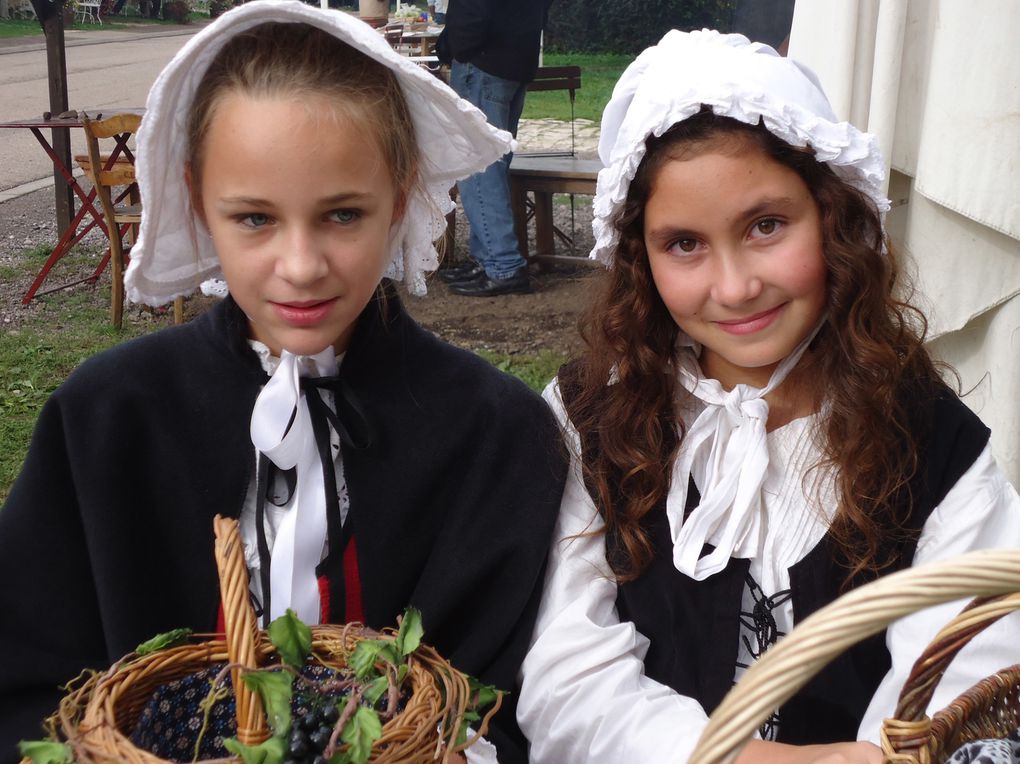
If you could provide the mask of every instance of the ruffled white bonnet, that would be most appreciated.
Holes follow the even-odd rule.
[[[629,65],[615,87],[602,119],[598,153],[605,167],[599,173],[593,207],[595,244],[590,257],[609,265],[619,238],[612,222],[627,196],[629,185],[645,153],[645,141],[650,135],[661,136],[673,125],[699,112],[703,104],[712,108],[714,113],[754,125],[761,120],[768,130],[791,145],[812,147],[818,160],[828,163],[835,173],[872,199],[883,214],[891,206],[884,193],[885,168],[875,137],[837,119],[813,71],[791,59],[782,57],[768,45],[750,42],[743,35],[704,30],[687,33],[674,30],[667,33],[658,44],[645,50]]]
[[[391,233],[392,256],[385,276],[405,281],[411,294],[425,294],[425,273],[439,266],[434,243],[445,232],[445,215],[454,208],[448,191],[457,180],[480,171],[514,147],[511,135],[488,124],[483,114],[431,74],[394,51],[379,32],[347,13],[317,8],[295,0],[260,0],[232,9],[193,37],[163,70],[148,95],[146,111],[137,139],[137,175],[145,211],[125,278],[126,293],[130,300],[155,306],[193,292],[203,281],[220,276],[219,262],[211,240],[194,214],[183,174],[187,155],[187,120],[194,94],[212,60],[231,37],[266,22],[304,23],[325,30],[397,73],[412,119],[420,152],[420,181],[408,196],[404,217]]]

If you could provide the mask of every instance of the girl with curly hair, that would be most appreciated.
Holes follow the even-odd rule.
[[[750,664],[797,623],[847,590],[886,573],[981,547],[1020,545],[1020,500],[990,456],[987,429],[950,389],[923,344],[926,320],[902,295],[897,264],[884,231],[884,166],[873,137],[837,121],[812,72],[759,43],[710,31],[672,32],[635,60],[618,83],[603,118],[600,151],[604,163],[595,200],[596,257],[610,268],[582,327],[587,352],[564,368],[545,394],[560,419],[573,456],[531,651],[525,661],[518,716],[536,762],[686,761],[713,709]],[[773,715],[743,752],[741,761],[813,761],[832,755],[849,762],[878,762],[877,724],[890,713],[911,661],[953,611],[953,604],[912,617],[846,653]],[[987,673],[1016,662],[1015,622],[996,625],[936,695],[935,706]]]

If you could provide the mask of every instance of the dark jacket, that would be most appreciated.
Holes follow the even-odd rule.
[[[651,565],[636,579],[619,585],[616,603],[621,620],[630,621],[651,642],[643,662],[646,676],[698,701],[710,715],[732,686],[740,631],[739,619],[749,560],[732,558],[725,569],[699,582],[678,571],[673,564],[673,546],[664,500],[642,520],[655,552]],[[907,534],[888,542],[881,554],[896,561],[890,571],[911,566],[918,534],[933,510],[978,457],[989,440],[989,429],[946,387],[911,397],[913,433],[918,439],[920,465],[908,489],[900,494],[898,518]],[[794,744],[825,743],[855,740],[862,716],[891,663],[883,632],[854,646],[827,665],[779,711],[779,741]],[[790,569],[794,622],[799,622],[841,595],[847,572],[828,533],[816,547]],[[566,409],[570,411],[573,371],[569,365],[560,377]],[[624,554],[621,540],[609,535],[606,548],[610,561]],[[581,433],[583,454],[590,454],[599,447],[595,433]],[[700,501],[699,492],[691,479],[687,507],[689,513]],[[850,587],[863,584],[874,576],[859,576]]]
[[[524,83],[533,81],[538,64],[541,35],[551,0],[517,0],[513,2],[502,0],[450,0],[444,29],[437,42],[437,54],[444,63],[455,61],[473,64],[483,71],[504,79]]]
[[[134,340],[89,359],[54,393],[41,412],[24,467],[0,515],[0,761],[14,761],[16,740],[41,738],[40,721],[56,708],[60,686],[85,667],[103,668],[154,634],[185,625],[202,632],[215,630],[219,595],[213,553],[212,516],[237,516],[252,478],[253,452],[248,430],[253,403],[266,376],[246,342],[240,313],[229,299],[189,324]],[[408,603],[422,609],[426,639],[461,669],[501,688],[512,688],[530,636],[565,473],[556,424],[542,401],[524,386],[471,353],[450,346],[423,330],[406,314],[392,289],[385,304],[374,300],[362,315],[339,372],[361,403],[372,431],[371,447],[343,453],[366,623],[373,628],[391,626]],[[525,760],[511,702],[492,738],[508,762]]]

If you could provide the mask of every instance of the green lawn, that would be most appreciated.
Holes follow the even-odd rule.
[[[175,24],[173,22],[137,16],[120,16],[112,17],[103,15],[103,25],[74,23],[66,29],[82,31],[97,31],[103,29],[119,29],[140,24],[163,25]],[[0,19],[0,38],[27,37],[38,36],[41,40],[44,34],[38,21],[34,20],[17,19],[7,20]],[[191,21],[207,18],[203,15],[191,14]]]
[[[544,66],[559,66],[576,65],[581,68],[581,87],[576,93],[574,109],[575,117],[599,122],[601,114],[612,93],[613,88],[627,64],[632,60],[632,56],[609,54],[545,54],[543,61]],[[569,96],[566,91],[531,92],[527,97],[523,115],[524,119],[537,118],[552,118],[569,120],[571,115]]]

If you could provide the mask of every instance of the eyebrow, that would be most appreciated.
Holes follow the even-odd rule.
[[[356,202],[371,199],[373,195],[369,192],[344,192],[321,199],[319,203],[325,206]],[[240,196],[219,197],[218,202],[222,204],[252,206],[272,206],[274,202],[256,197]]]
[[[796,202],[792,197],[785,196],[781,197],[765,197],[738,214],[735,219],[741,223],[759,216],[767,212],[790,207]],[[693,238],[697,236],[697,230],[692,228],[664,225],[649,232],[647,239],[660,243],[686,238]]]

